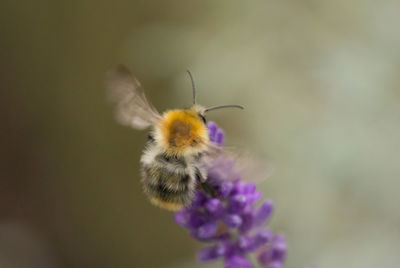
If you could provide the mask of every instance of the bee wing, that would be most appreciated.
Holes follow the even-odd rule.
[[[119,123],[138,129],[144,129],[156,123],[161,117],[157,110],[155,108],[147,99],[140,83],[130,72],[125,66],[120,65],[109,71],[107,75],[106,85],[108,91],[109,99],[116,104],[116,118]]]
[[[269,177],[273,171],[273,166],[268,161],[264,160],[260,157],[257,157],[247,152],[239,150],[235,148],[227,147],[223,147],[210,143],[208,152],[206,155],[206,165],[208,170],[211,175],[215,175],[224,180],[235,180],[240,177],[243,180],[257,183],[263,181]]]

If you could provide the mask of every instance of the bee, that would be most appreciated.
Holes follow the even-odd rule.
[[[205,164],[207,157],[216,147],[209,139],[205,116],[207,112],[218,109],[230,107],[244,109],[239,105],[223,105],[206,108],[196,103],[196,88],[192,74],[188,71],[192,83],[193,99],[193,105],[189,108],[168,110],[161,115],[152,104],[148,101],[141,85],[137,79],[133,77],[126,67],[120,65],[108,73],[107,84],[110,95],[110,100],[116,104],[116,120],[123,125],[129,126],[139,130],[151,128],[146,145],[140,160],[141,166],[142,183],[144,191],[154,205],[172,211],[179,210],[190,205],[198,188],[202,188],[206,193],[215,196],[215,191],[207,182],[207,173],[205,169]]]

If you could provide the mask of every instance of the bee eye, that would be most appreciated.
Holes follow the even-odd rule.
[[[205,125],[206,123],[206,118],[201,114],[199,114],[199,116],[203,122]]]

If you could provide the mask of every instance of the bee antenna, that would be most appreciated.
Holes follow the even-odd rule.
[[[196,88],[194,80],[192,75],[190,71],[188,69],[187,72],[189,75],[191,80],[193,93],[193,104],[196,104]]]
[[[224,108],[235,108],[244,109],[244,107],[240,105],[219,105],[221,106],[216,106],[210,107],[205,109],[205,113],[206,112],[213,110]]]

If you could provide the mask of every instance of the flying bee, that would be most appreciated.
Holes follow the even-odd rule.
[[[193,106],[187,109],[180,109],[168,110],[161,115],[147,99],[138,80],[134,78],[126,67],[121,65],[108,73],[107,86],[110,94],[110,98],[116,105],[116,114],[118,122],[124,125],[139,129],[151,128],[146,146],[140,161],[142,177],[141,181],[145,192],[153,204],[165,209],[175,211],[190,205],[199,186],[208,194],[215,195],[215,191],[207,182],[207,173],[205,169],[206,156],[211,154],[215,147],[209,140],[206,124],[205,114],[210,111],[222,108],[232,107],[243,109],[240,105],[225,105],[206,108],[196,103],[196,87],[191,73],[188,71],[192,83],[193,97]]]

